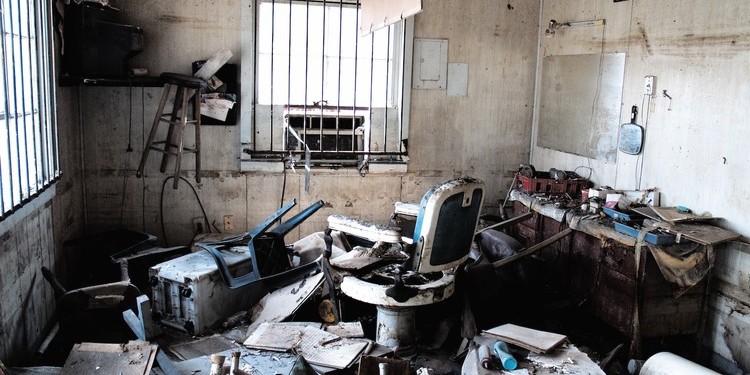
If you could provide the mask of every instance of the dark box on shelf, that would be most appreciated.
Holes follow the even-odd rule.
[[[536,172],[534,177],[528,177],[518,174],[518,187],[529,193],[544,193],[556,195],[561,195],[567,193],[573,197],[580,197],[581,190],[589,188],[590,184],[589,180],[583,178],[572,172],[566,172],[569,178],[558,180],[550,177],[549,172]]]

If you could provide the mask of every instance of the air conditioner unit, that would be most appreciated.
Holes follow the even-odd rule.
[[[249,285],[231,290],[221,278],[216,262],[207,251],[201,250],[155,265],[149,269],[153,300],[152,311],[154,318],[162,324],[184,331],[192,335],[200,335],[233,314],[251,308],[262,296],[262,289],[255,285]],[[224,252],[224,257],[232,273],[239,276],[250,272],[252,265],[247,247],[237,247]]]
[[[365,151],[365,130],[369,112],[367,108],[346,109],[333,106],[316,106],[312,107],[298,106],[286,106],[284,116],[287,125],[296,135],[288,131],[286,138],[286,150],[305,151],[305,144],[312,152],[312,161],[318,162],[356,160],[363,155],[357,151]]]

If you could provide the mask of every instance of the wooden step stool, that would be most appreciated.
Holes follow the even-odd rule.
[[[165,172],[170,154],[176,156],[173,188],[177,190],[180,176],[182,154],[186,152],[195,153],[195,171],[196,181],[200,183],[200,110],[201,90],[205,89],[207,85],[205,81],[195,77],[174,73],[163,73],[160,77],[165,84],[165,88],[161,98],[152,127],[145,145],[139,167],[136,176],[141,177],[151,149],[163,153],[160,171]],[[184,148],[184,134],[187,124],[195,124],[195,148]],[[158,126],[162,121],[169,124],[167,136],[164,141],[154,141]],[[164,108],[173,87],[177,87],[173,107],[171,113],[164,113]],[[193,103],[193,120],[187,120],[187,106],[192,97]],[[154,146],[164,144],[163,148]]]

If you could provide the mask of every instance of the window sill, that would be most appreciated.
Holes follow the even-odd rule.
[[[34,212],[45,206],[53,199],[56,194],[56,184],[53,183],[37,196],[4,219],[0,223],[0,233],[5,233],[16,227],[20,223]]]
[[[369,165],[369,173],[406,173],[408,164],[407,162],[393,162],[385,163],[371,162]]]
[[[253,172],[280,173],[284,172],[284,164],[280,161],[263,161],[241,160],[241,172]],[[408,162],[390,162],[386,163],[372,162],[369,165],[368,173],[376,174],[387,173],[407,173]],[[345,173],[350,172],[358,175],[356,168],[349,166],[343,166],[341,167],[312,167],[311,170],[314,173]],[[300,164],[295,168],[299,171],[304,171],[304,164]]]

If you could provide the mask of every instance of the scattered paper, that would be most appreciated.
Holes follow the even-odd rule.
[[[364,337],[364,333],[363,328],[361,322],[340,322],[335,325],[330,325],[325,327],[325,331],[342,337],[349,338]]]
[[[203,98],[200,105],[201,115],[213,118],[221,121],[225,121],[227,117],[229,110],[234,106],[235,102],[226,99],[214,98]]]
[[[555,373],[574,374],[605,375],[605,372],[584,353],[572,344],[566,347],[562,347],[546,354],[541,354],[529,353],[528,360],[541,367],[550,370]]]
[[[251,317],[252,323],[247,331],[252,333],[262,322],[280,322],[294,313],[321,285],[323,281],[323,272],[319,273],[272,292],[263,297],[252,309]]]
[[[249,336],[244,345],[250,348],[282,351],[291,350],[302,356],[311,364],[341,369],[349,367],[359,356],[369,344],[362,341],[346,339],[334,334],[329,333],[317,328],[307,326],[291,325],[283,323],[263,323]]]

